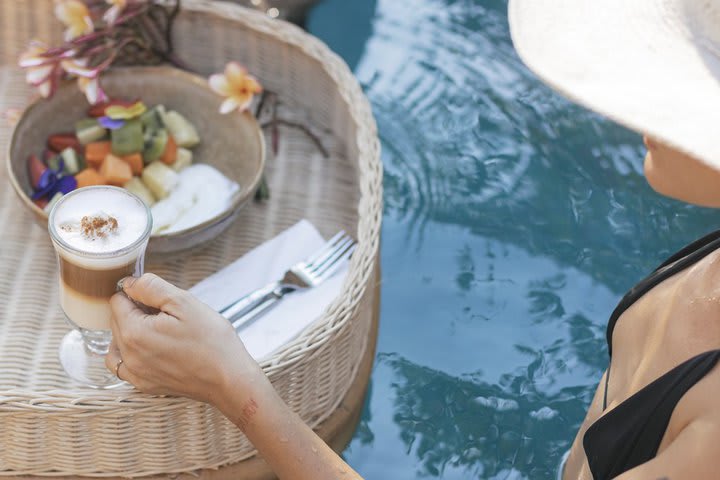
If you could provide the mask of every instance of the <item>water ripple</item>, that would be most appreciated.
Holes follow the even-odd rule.
[[[697,214],[709,221],[717,220],[716,212],[694,212],[691,222],[678,215],[678,206],[652,193],[642,177],[643,150],[639,137],[566,101],[538,82],[515,55],[507,30],[506,1],[380,0],[372,35],[357,71],[373,103],[385,149],[387,213],[408,222],[410,237],[421,237],[428,221],[462,225],[542,255],[551,255],[564,264],[579,267],[619,293],[630,286],[629,278],[635,279],[683,242],[699,234]],[[654,254],[638,263],[635,253],[649,243],[655,245]],[[618,254],[626,269],[610,269],[604,260]],[[610,245],[605,237],[598,232],[608,232],[612,237]],[[665,229],[663,235],[657,236],[658,227]]]

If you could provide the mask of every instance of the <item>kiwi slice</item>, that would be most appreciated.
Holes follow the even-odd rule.
[[[149,110],[148,110],[139,117],[141,121],[145,130],[154,132],[165,128],[165,124],[162,118],[161,113],[157,106]]]
[[[64,170],[65,172],[73,175],[84,169],[85,166],[83,160],[73,148],[69,147],[64,149],[60,154],[64,162]]]
[[[164,129],[160,129],[153,132],[150,131],[146,132],[143,154],[143,159],[145,164],[148,164],[160,158],[166,148],[168,140],[168,132]]]
[[[107,131],[104,127],[99,124],[96,119],[83,119],[75,123],[76,135],[80,143],[84,145],[93,142],[98,141],[106,137]]]
[[[85,163],[82,157],[71,147],[67,147],[60,153],[47,159],[47,166],[62,176],[63,175],[73,175],[85,168]],[[63,166],[62,171],[60,169],[61,165]]]
[[[127,121],[122,127],[111,131],[111,149],[113,154],[120,156],[124,156],[143,151],[144,141],[142,127],[142,123],[138,117]]]

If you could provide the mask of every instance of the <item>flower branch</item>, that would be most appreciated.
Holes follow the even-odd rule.
[[[66,27],[64,44],[50,48],[34,40],[20,58],[19,65],[26,69],[27,82],[38,88],[40,94],[46,98],[52,96],[61,80],[67,78],[79,78],[78,84],[87,96],[89,102],[93,104],[107,100],[100,84],[100,75],[114,64],[157,64],[168,62],[181,68],[188,69],[174,54],[172,38],[172,24],[181,7],[181,0],[174,0],[167,5],[148,0],[92,0],[86,4],[79,0],[58,0],[55,9],[56,16]]]

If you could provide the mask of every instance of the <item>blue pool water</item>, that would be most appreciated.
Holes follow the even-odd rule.
[[[569,447],[607,361],[604,331],[608,316],[625,290],[675,249],[719,225],[720,217],[716,211],[691,207],[657,196],[642,177],[642,138],[562,99],[536,80],[515,55],[508,32],[505,0],[326,0],[312,11],[306,27],[342,55],[355,71],[373,105],[383,145],[386,202],[382,247],[383,285],[378,352],[362,422],[344,456],[367,479],[531,479],[552,478],[561,456]]]

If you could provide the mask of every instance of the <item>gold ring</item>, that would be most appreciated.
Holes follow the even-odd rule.
[[[119,369],[123,363],[124,362],[122,358],[117,362],[117,363],[115,367],[115,373],[116,377],[120,379],[119,374]]]

